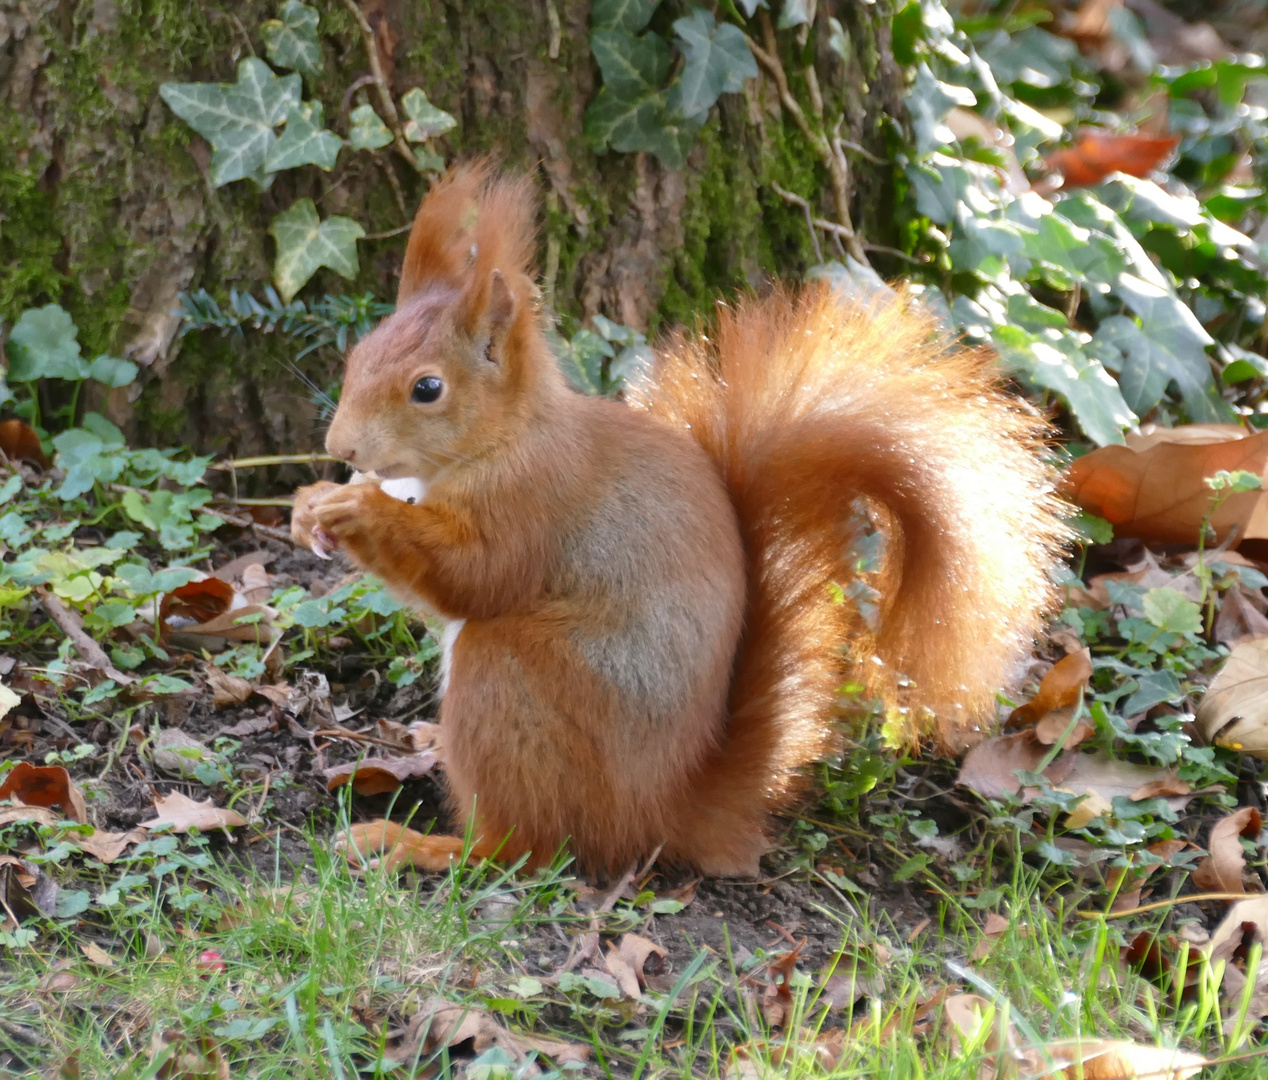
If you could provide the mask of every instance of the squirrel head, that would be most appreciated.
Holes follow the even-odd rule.
[[[396,311],[350,351],[340,401],[326,438],[328,452],[363,471],[374,471],[384,478],[410,476],[429,481],[452,464],[484,458],[513,437],[525,418],[560,385],[560,377],[536,322],[536,290],[528,271],[534,243],[534,200],[528,179],[495,176],[487,163],[481,162],[454,170],[427,194],[416,216],[406,251]]]

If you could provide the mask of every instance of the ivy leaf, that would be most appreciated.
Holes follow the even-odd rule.
[[[336,216],[320,221],[313,200],[304,198],[297,201],[287,210],[273,218],[269,230],[278,245],[274,269],[274,281],[286,304],[321,266],[328,267],[349,280],[355,276],[359,267],[355,241],[365,235],[363,228],[351,218]]]
[[[778,29],[788,29],[800,25],[808,24],[811,20],[809,0],[785,0],[777,24]]]
[[[1000,325],[993,329],[991,336],[1006,366],[1021,375],[1033,385],[1050,389],[1063,396],[1083,431],[1100,445],[1124,442],[1122,430],[1137,422],[1118,386],[1099,361],[1080,348],[1070,333],[1050,328],[1033,333],[1016,326]]]
[[[6,347],[9,359],[8,378],[15,382],[30,382],[40,378],[80,380],[89,377],[89,366],[81,357],[76,328],[71,316],[57,304],[50,304],[43,307],[24,311],[10,332]]]
[[[737,0],[738,5],[743,11],[746,18],[751,18],[759,7],[768,8],[767,0]]]
[[[431,104],[422,90],[414,87],[401,98],[401,105],[408,119],[404,127],[404,135],[410,142],[423,142],[452,130],[457,125],[457,121],[453,116]]]
[[[972,107],[976,102],[976,97],[970,89],[939,81],[925,62],[918,65],[906,103],[911,117],[917,150],[923,155],[955,141],[955,135],[943,121],[954,106]]]
[[[285,130],[267,151],[264,168],[270,173],[313,163],[326,171],[333,169],[343,141],[324,127],[323,107],[320,101],[299,103],[287,113]]]
[[[321,44],[317,32],[319,14],[316,9],[296,0],[286,0],[280,11],[280,19],[264,22],[260,31],[268,56],[277,66],[313,77],[321,71],[323,64]]]
[[[349,142],[354,150],[374,150],[389,145],[394,137],[370,104],[363,104],[351,112],[350,117],[351,125],[349,133]]]
[[[647,93],[635,99],[618,98],[605,85],[585,113],[585,134],[597,151],[601,152],[609,146],[619,152],[647,151],[656,155],[668,169],[682,168],[699,127],[684,119],[672,123],[666,111],[666,96],[662,93]]]
[[[239,61],[237,82],[233,84],[164,83],[159,92],[174,113],[212,144],[213,152],[209,173],[213,186],[218,187],[240,179],[251,178],[262,188],[268,186],[272,178],[265,168],[265,162],[276,140],[274,130],[300,102],[302,82],[299,74],[277,77],[263,60],[253,57]]]
[[[1206,348],[1213,341],[1191,310],[1166,288],[1130,274],[1122,274],[1114,284],[1114,290],[1141,319],[1139,327],[1131,318],[1117,316],[1106,319],[1098,330],[1097,338],[1117,347],[1125,357],[1121,380],[1139,403],[1138,412],[1147,411],[1159,402],[1168,381],[1175,380],[1191,420],[1195,422],[1226,422],[1231,420],[1227,407],[1219,398]]]
[[[593,32],[590,37],[591,50],[603,76],[604,88],[618,98],[633,99],[660,89],[671,67],[672,57],[669,47],[659,36],[652,34],[636,37],[624,31],[601,29]]]
[[[596,0],[591,9],[591,26],[596,29],[607,28],[623,31],[630,34],[636,34],[647,26],[659,0]]]
[[[677,20],[673,26],[686,63],[679,81],[670,95],[669,109],[690,118],[703,117],[722,93],[734,93],[742,89],[745,79],[758,77],[757,65],[748,46],[746,35],[737,27],[730,24],[716,25],[713,15],[703,8],[695,8],[690,16]]]
[[[117,388],[129,385],[136,379],[139,369],[135,362],[103,354],[94,359],[89,367],[89,377],[111,388]]]

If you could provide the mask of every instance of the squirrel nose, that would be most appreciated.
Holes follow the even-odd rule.
[[[326,442],[326,449],[332,456],[350,463],[354,462],[356,454],[355,448],[349,447],[342,447],[332,438],[328,435]]]

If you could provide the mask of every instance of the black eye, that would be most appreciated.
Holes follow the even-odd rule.
[[[417,403],[433,403],[439,399],[443,391],[444,385],[442,380],[435,376],[426,376],[416,381],[411,394],[411,400]]]

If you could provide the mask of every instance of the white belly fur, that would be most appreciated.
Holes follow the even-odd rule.
[[[460,633],[466,620],[446,620],[444,625],[441,637],[440,696],[443,697],[448,687],[453,651]],[[425,496],[427,486],[423,480],[403,476],[402,478],[381,481],[381,490],[394,498],[414,504],[420,503]]]

